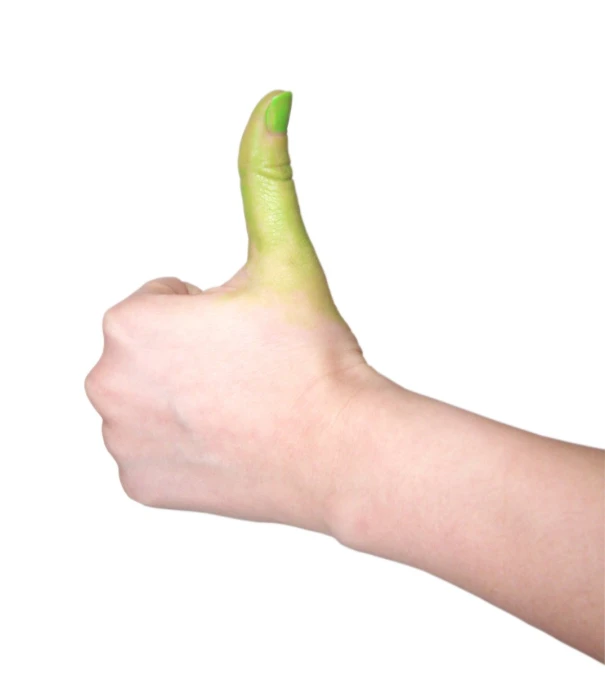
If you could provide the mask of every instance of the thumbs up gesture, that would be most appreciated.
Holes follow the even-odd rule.
[[[321,266],[302,220],[292,176],[287,134],[292,98],[290,92],[273,92],[262,99],[252,113],[240,145],[239,170],[249,244],[247,264],[223,286],[205,291],[173,277],[153,280],[104,314],[105,347],[101,358],[86,379],[87,394],[103,420],[103,440],[118,465],[121,482],[128,496],[146,505],[202,511],[249,519],[283,522],[321,531],[330,531],[331,500],[338,489],[345,448],[340,447],[337,430],[345,422],[347,406],[375,374],[365,363],[355,338],[335,307]]]

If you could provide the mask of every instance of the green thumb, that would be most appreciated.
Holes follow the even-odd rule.
[[[292,102],[291,92],[274,91],[264,97],[256,106],[245,129],[240,146],[238,162],[244,208],[249,240],[247,269],[251,280],[278,290],[303,292],[317,303],[335,310],[324,274],[302,220],[293,179],[288,147],[287,130]]]

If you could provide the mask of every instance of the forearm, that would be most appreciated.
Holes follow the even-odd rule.
[[[460,586],[597,658],[603,658],[604,551],[604,454],[598,450],[568,444],[521,431],[404,390],[385,379],[377,377],[361,388],[342,416],[340,457],[343,479],[336,493],[334,519],[337,538],[351,547],[416,566]]]

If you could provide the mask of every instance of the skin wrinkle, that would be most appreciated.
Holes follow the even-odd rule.
[[[330,423],[324,428],[319,437],[319,442],[320,446],[324,445],[323,440],[327,435],[335,429],[338,423],[349,409],[355,400],[364,390],[366,382],[361,379],[348,395],[340,406],[332,416]],[[337,443],[338,450],[329,473],[328,488],[325,497],[326,508],[329,512],[329,504],[334,498],[340,485],[337,486],[337,475],[342,474],[343,468],[348,463],[344,461],[344,448]],[[358,363],[342,370],[334,374],[342,375],[348,371],[362,368],[365,363]],[[321,468],[325,471],[325,467]]]
[[[302,403],[306,400],[313,400],[313,391],[321,386],[330,388],[336,379],[341,378],[352,371],[363,366],[364,362],[362,360],[347,366],[343,366],[322,373],[309,383],[297,398],[293,401],[290,409],[292,415],[298,415],[297,410],[307,410],[308,406]],[[341,415],[363,386],[361,383],[349,393],[344,402],[337,407],[336,411],[330,411],[330,420],[327,424],[322,420],[319,425],[319,431],[314,440],[314,446],[318,448],[326,448],[333,447],[333,443],[323,441],[334,426]],[[308,480],[313,483],[322,484],[326,483],[326,476],[328,485],[332,485],[339,463],[337,456],[332,457],[329,463],[331,467],[327,469],[326,462],[329,454],[324,451],[321,455],[321,462],[310,463]],[[288,429],[282,428],[282,437],[277,440],[289,448],[288,454],[288,461],[295,461],[293,454],[298,452],[296,446],[288,444]],[[332,487],[328,487],[320,493],[324,495],[324,504],[330,500],[334,491]],[[361,349],[358,354],[361,359]],[[327,521],[324,528],[328,528]]]

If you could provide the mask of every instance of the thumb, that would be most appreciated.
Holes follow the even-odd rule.
[[[238,162],[244,208],[249,240],[247,271],[252,281],[284,290],[301,290],[321,301],[333,305],[322,268],[306,231],[301,215],[293,179],[288,147],[287,130],[292,102],[292,93],[283,91],[274,91],[264,97],[256,106],[245,129],[240,146]]]

